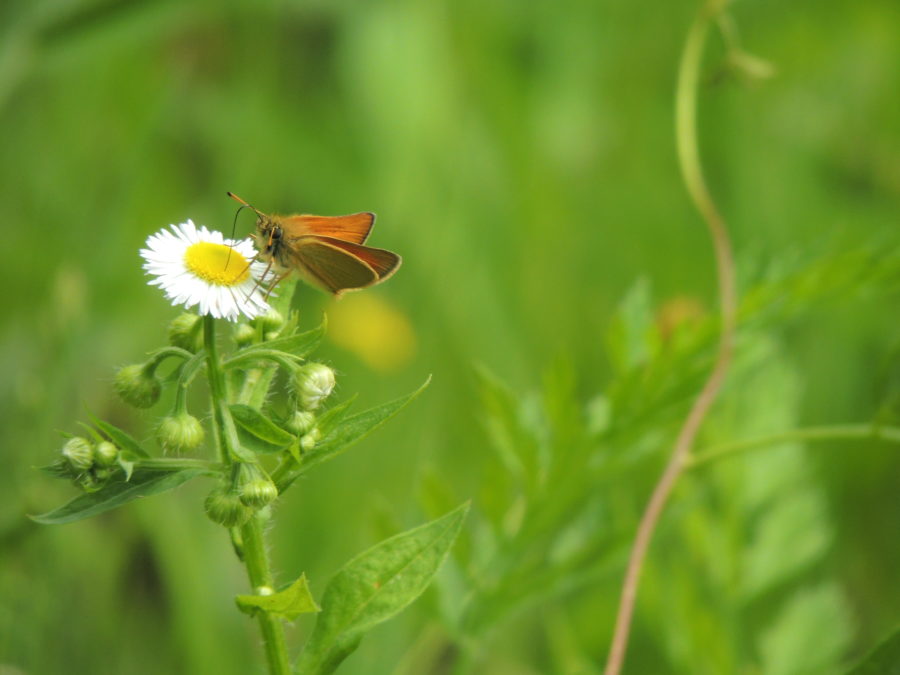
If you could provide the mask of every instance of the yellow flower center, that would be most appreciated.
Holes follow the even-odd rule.
[[[223,286],[236,286],[247,280],[250,275],[250,264],[242,254],[226,245],[207,242],[200,242],[190,245],[185,253],[184,261],[188,269],[198,277],[212,284]]]

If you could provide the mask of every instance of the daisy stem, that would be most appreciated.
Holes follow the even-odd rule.
[[[220,461],[227,466],[235,460],[245,459],[246,452],[240,445],[235,425],[228,407],[221,364],[216,346],[215,319],[207,314],[204,318],[204,343],[217,449]],[[270,568],[264,537],[262,517],[257,512],[239,529],[239,540],[236,531],[232,530],[232,544],[245,566],[254,593],[261,594],[266,591],[274,592],[274,580]],[[270,675],[288,675],[290,671],[283,628],[278,619],[263,611],[258,614]]]
[[[207,365],[207,374],[211,399],[214,424],[216,431],[216,447],[220,461],[227,466],[231,464],[234,457],[239,456],[241,451],[234,422],[228,409],[223,378],[216,344],[215,325],[215,320],[211,315],[203,316],[204,323],[204,342]]]
[[[256,513],[241,529],[244,562],[246,566],[249,579],[255,593],[261,594],[263,589],[267,589],[270,594],[274,589],[274,580],[270,568],[265,545],[262,518]],[[270,673],[272,675],[288,675],[290,670],[285,641],[283,627],[277,618],[264,611],[259,611],[258,617]]]

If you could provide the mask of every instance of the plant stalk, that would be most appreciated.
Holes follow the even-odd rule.
[[[274,592],[274,581],[270,568],[264,540],[263,526],[260,515],[255,514],[241,529],[243,558],[251,585],[254,593],[269,592]],[[263,639],[270,675],[287,675],[291,672],[286,647],[283,627],[279,620],[265,611],[259,611],[258,619]]]
[[[687,468],[692,470],[722,459],[732,457],[757,448],[792,442],[839,440],[879,440],[900,443],[900,428],[867,424],[846,424],[803,428],[784,431],[761,437],[743,440],[721,445],[701,453],[695,454],[687,461]]]
[[[207,371],[213,416],[217,451],[220,462],[226,466],[231,465],[235,459],[240,459],[244,452],[240,446],[236,428],[228,407],[222,370],[216,346],[215,320],[207,314],[204,318],[204,342],[207,359]],[[232,544],[245,566],[254,593],[274,592],[274,584],[264,540],[261,516],[256,512],[240,530],[240,541],[232,534]],[[270,675],[288,675],[290,671],[283,628],[277,619],[265,612],[260,612],[258,616]]]
[[[640,521],[626,569],[614,631],[604,675],[619,675],[624,662],[641,572],[649,545],[665,505],[686,465],[697,433],[720,390],[731,360],[737,303],[731,247],[725,224],[709,192],[703,175],[697,142],[696,117],[697,93],[703,50],[710,24],[717,10],[713,2],[701,9],[690,28],[680,62],[676,95],[676,141],[681,172],[689,195],[706,223],[714,248],[717,271],[721,319],[721,327],[715,363],[710,374],[683,423],[664,471],[653,491]]]

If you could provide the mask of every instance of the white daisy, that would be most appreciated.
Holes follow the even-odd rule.
[[[190,219],[186,223],[171,226],[171,231],[164,229],[148,237],[145,248],[139,252],[145,261],[143,269],[154,278],[147,283],[160,287],[173,304],[190,308],[199,304],[198,313],[236,321],[241,315],[252,318],[264,313],[269,309],[260,283],[267,265],[255,260],[256,251],[250,239],[238,240],[225,239],[222,233],[208,230],[205,226],[197,227]]]

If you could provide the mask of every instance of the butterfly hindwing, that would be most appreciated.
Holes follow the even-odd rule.
[[[379,277],[376,271],[364,261],[336,245],[335,240],[325,237],[308,236],[299,238],[293,251],[293,256],[296,268],[305,279],[317,287],[337,295],[346,290],[364,288],[379,282]]]
[[[360,245],[345,241],[331,240],[328,243],[345,251],[354,257],[361,260],[374,270],[377,275],[379,283],[393,274],[403,261],[400,256],[388,250]]]

